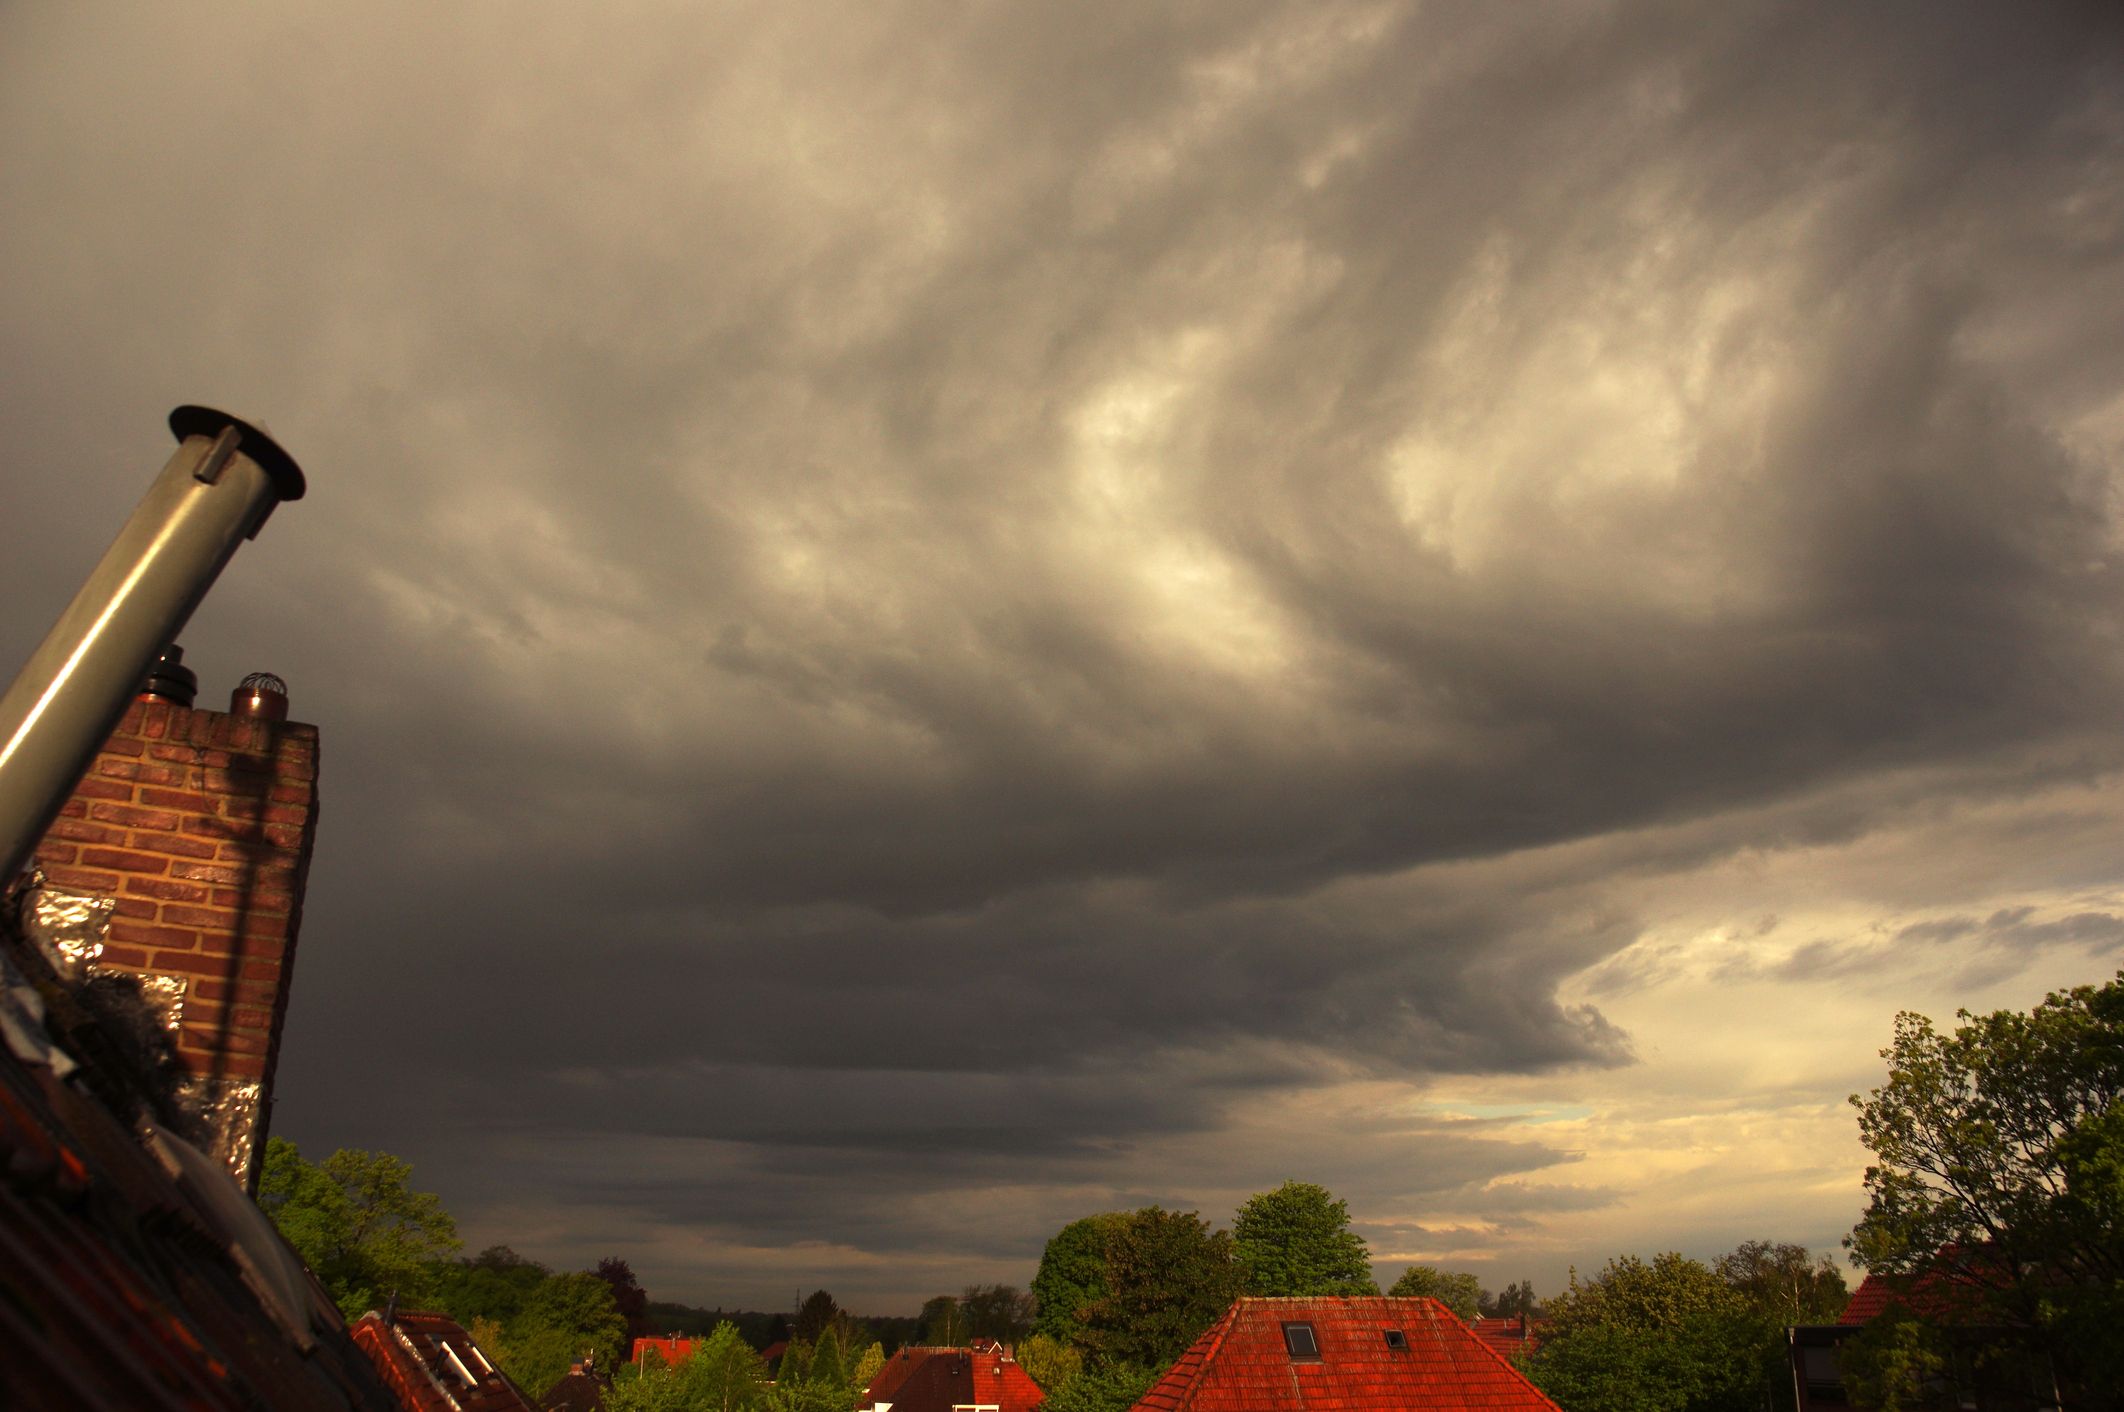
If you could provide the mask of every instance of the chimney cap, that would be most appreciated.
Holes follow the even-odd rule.
[[[241,436],[240,450],[266,472],[280,501],[292,501],[302,498],[306,490],[305,477],[292,456],[261,428],[231,414],[199,405],[186,404],[173,409],[168,418],[170,429],[180,442],[192,436],[217,437],[224,428],[235,427]]]

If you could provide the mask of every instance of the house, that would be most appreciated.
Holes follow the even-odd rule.
[[[977,1340],[969,1347],[904,1347],[891,1356],[871,1381],[859,1405],[870,1412],[1034,1412],[1046,1394],[1016,1360],[1010,1347],[989,1340]]]
[[[2057,1404],[2058,1375],[2043,1355],[2025,1348],[2015,1331],[2001,1326],[1986,1297],[1998,1284],[1982,1279],[1980,1263],[1967,1269],[1929,1273],[1912,1278],[1869,1272],[1847,1304],[1837,1324],[1788,1327],[1788,1352],[1798,1412],[1822,1412],[1854,1406],[1844,1385],[1844,1344],[1883,1317],[1914,1316],[1945,1330],[1949,1364],[1934,1379],[1917,1407],[1992,1412],[2021,1412]]]
[[[1504,1358],[1510,1360],[1539,1347],[1542,1321],[1521,1314],[1502,1317],[1482,1317],[1468,1327],[1483,1343]]]
[[[631,1364],[641,1366],[652,1349],[665,1365],[674,1367],[691,1358],[699,1340],[677,1335],[636,1337],[633,1341],[630,1357]]]
[[[442,1314],[371,1310],[351,1327],[352,1339],[369,1357],[406,1412],[536,1412],[529,1401],[507,1376],[494,1366],[461,1326]]]
[[[1416,1407],[1454,1412],[1560,1412],[1550,1400],[1438,1300],[1416,1297],[1366,1297],[1240,1298],[1135,1405],[1137,1412],[1299,1412],[1393,1412]]]

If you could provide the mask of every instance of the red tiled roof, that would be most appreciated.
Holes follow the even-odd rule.
[[[650,1337],[637,1337],[633,1342],[630,1362],[641,1365],[649,1349],[654,1349],[666,1365],[675,1367],[693,1356],[698,1339],[676,1335]]]
[[[442,1314],[399,1311],[388,1324],[380,1313],[372,1310],[353,1325],[353,1338],[370,1357],[407,1412],[536,1412],[529,1401],[509,1378],[494,1367],[461,1326]]]
[[[1374,1296],[1346,1298],[1245,1298],[1236,1302],[1136,1405],[1137,1412],[1280,1412],[1284,1409],[1313,1409],[1317,1412],[1396,1412],[1413,1406],[1449,1412],[1559,1412],[1554,1404],[1438,1301],[1425,1298]],[[1286,1349],[1284,1324],[1310,1323],[1319,1349],[1318,1359],[1294,1359]],[[1406,1348],[1391,1348],[1384,1334],[1397,1329],[1405,1336]]]
[[[1509,1360],[1523,1351],[1530,1351],[1539,1345],[1541,1339],[1539,1319],[1529,1324],[1524,1315],[1505,1317],[1483,1318],[1467,1326],[1484,1345]]]
[[[950,1412],[955,1406],[995,1406],[1002,1412],[1034,1412],[1046,1395],[1006,1348],[990,1343],[971,1348],[906,1347],[890,1357],[865,1391],[863,1406],[890,1403],[894,1412]]]
[[[110,1055],[117,1051],[33,951],[0,924],[0,954],[22,970],[0,966],[0,1009],[13,1023],[0,1048],[0,1349],[6,1349],[0,1405],[148,1409],[389,1409],[391,1395],[348,1336],[337,1311],[294,1254],[221,1166],[152,1121],[149,1095]],[[25,1007],[33,998],[48,1007],[46,1025]],[[79,1059],[72,1081],[53,1070]]]
[[[1869,1273],[1850,1299],[1837,1323],[1844,1325],[1863,1325],[1898,1305],[1926,1318],[1979,1323],[1984,1317],[1982,1302],[1983,1283],[1969,1275],[1949,1272],[1930,1272],[1913,1278]]]

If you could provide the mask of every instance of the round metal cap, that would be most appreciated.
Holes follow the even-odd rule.
[[[175,408],[169,415],[169,426],[180,442],[192,436],[217,437],[224,428],[235,426],[241,438],[240,451],[266,471],[280,501],[289,501],[301,499],[306,489],[305,477],[293,458],[266,432],[240,418],[212,408],[187,404]]]

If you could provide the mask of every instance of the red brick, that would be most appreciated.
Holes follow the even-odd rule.
[[[35,853],[36,860],[43,865],[62,865],[71,864],[77,861],[79,850],[77,845],[57,842],[48,839],[38,846]]]
[[[241,867],[233,867],[221,864],[192,861],[181,861],[171,864],[169,872],[174,877],[204,882],[240,885],[251,880],[251,870]],[[208,900],[202,896],[201,901]]]
[[[169,865],[169,859],[151,854],[106,847],[91,847],[85,850],[82,861],[89,866],[113,868],[138,874],[161,875]]]
[[[202,794],[143,785],[138,790],[139,801],[146,805],[195,813],[208,814],[214,812],[214,804]]]
[[[149,758],[191,765],[199,763],[199,753],[188,746],[171,744],[157,744],[147,747]]]
[[[257,1007],[240,1007],[233,1011],[233,1024],[237,1028],[269,1033],[272,1027],[273,1017],[270,1009]]]
[[[100,963],[145,970],[147,963],[147,954],[140,950],[116,946],[107,945],[98,959]]]
[[[74,867],[54,867],[44,870],[48,881],[61,887],[104,893],[114,893],[118,891],[120,879],[117,874]]]
[[[283,804],[267,805],[259,814],[267,822],[299,825],[307,822],[309,815],[309,807]]]
[[[140,740],[129,738],[122,734],[114,734],[105,744],[103,748],[106,753],[136,757],[143,755],[144,745]]]
[[[308,806],[314,792],[306,786],[294,784],[279,784],[272,787],[269,798],[278,803]]]
[[[240,753],[226,756],[220,762],[223,768],[241,775],[273,774],[277,763],[270,754]]]
[[[113,801],[129,801],[132,797],[132,786],[115,781],[90,777],[84,779],[75,787],[74,796],[80,798]]]
[[[98,758],[93,765],[94,773],[105,777],[129,780],[137,779],[141,767],[138,762],[128,759]]]
[[[232,998],[240,1002],[255,1002],[271,1005],[277,998],[277,986],[271,982],[257,981],[243,981],[203,980],[195,984],[194,991],[206,999],[224,1001]]]
[[[280,972],[280,963],[276,960],[246,960],[243,964],[240,974],[243,979],[255,980],[278,979]]]
[[[114,942],[164,949],[188,951],[196,949],[198,940],[196,932],[186,929],[153,925],[127,920],[113,920],[108,934]]]
[[[175,902],[165,902],[160,909],[160,918],[165,924],[228,931],[233,931],[241,918],[237,913]]]
[[[129,895],[154,898],[164,902],[204,903],[211,900],[211,889],[199,884],[160,878],[129,877],[125,880],[124,891]]]
[[[228,957],[166,950],[157,950],[153,955],[151,965],[153,969],[173,973],[212,975],[224,974],[229,965]]]
[[[124,831],[110,826],[79,820],[62,818],[54,823],[47,831],[47,838],[64,839],[97,844],[122,844],[127,840]]]
[[[135,777],[137,783],[177,787],[190,785],[193,771],[179,765],[163,764],[141,764]]]
[[[252,914],[269,913],[285,915],[291,910],[293,900],[290,894],[272,890],[217,889],[212,899],[215,906],[239,909]]]
[[[163,810],[144,809],[127,804],[99,803],[91,806],[90,817],[106,822],[122,824],[132,827],[159,830],[176,831],[181,827],[182,818],[179,814]]]
[[[185,819],[183,831],[216,838],[230,838],[244,835],[248,830],[220,819],[192,816]]]
[[[150,740],[162,740],[169,734],[169,718],[166,710],[156,710],[151,708],[139,723],[138,732],[144,738]]]
[[[219,846],[211,842],[182,835],[136,832],[132,836],[133,846],[194,859],[211,859],[215,857]]]
[[[282,824],[269,824],[264,827],[264,832],[268,840],[276,847],[293,852],[299,851],[305,838],[305,827]]]
[[[157,918],[160,904],[148,899],[136,897],[121,897],[113,900],[113,915],[147,921],[152,921]]]
[[[70,798],[61,808],[61,817],[75,819],[85,818],[87,813],[87,804],[85,800],[78,798]]]

